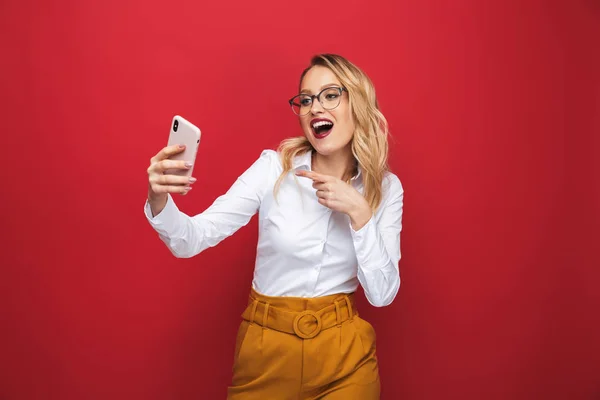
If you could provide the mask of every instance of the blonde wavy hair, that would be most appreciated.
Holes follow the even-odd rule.
[[[355,130],[352,138],[351,145],[353,155],[362,172],[364,190],[363,195],[374,212],[379,206],[382,199],[382,183],[385,172],[389,170],[388,161],[388,123],[379,109],[374,86],[369,77],[360,69],[342,56],[331,54],[320,54],[313,57],[309,66],[303,72],[300,78],[300,86],[307,72],[315,66],[322,66],[330,69],[346,90],[349,96],[349,105],[355,125]],[[284,178],[292,169],[292,162],[293,158],[314,149],[307,138],[304,136],[288,138],[282,141],[277,150],[281,156],[283,171],[276,183],[274,189],[275,198]],[[353,175],[357,173],[356,166]]]

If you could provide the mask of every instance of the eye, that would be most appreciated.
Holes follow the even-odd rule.
[[[329,100],[334,100],[338,98],[339,96],[339,94],[337,93],[329,93],[326,95],[326,99]]]
[[[302,97],[304,98],[300,98],[299,102],[301,106],[309,106],[311,104],[312,100],[310,97]]]

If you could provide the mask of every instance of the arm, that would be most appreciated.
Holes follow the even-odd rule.
[[[381,207],[381,214],[378,220],[373,216],[357,231],[350,227],[358,263],[358,270],[357,275],[369,302],[373,305],[379,307],[389,305],[394,299],[400,287],[399,262],[401,257],[400,248],[400,234],[402,227],[403,198],[404,192],[401,184],[397,177],[389,174],[389,183]]]
[[[165,207],[157,215],[153,216],[150,204],[146,201],[145,214],[150,224],[158,233],[161,239],[175,256],[181,258],[193,257],[209,247],[215,246],[220,242],[234,233],[241,227],[246,225],[258,210],[264,194],[268,187],[267,182],[272,165],[278,155],[272,150],[265,150],[252,166],[241,175],[224,195],[217,198],[212,205],[203,212],[195,216],[191,217],[180,211],[169,194]]]

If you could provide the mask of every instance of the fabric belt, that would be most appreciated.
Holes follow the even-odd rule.
[[[294,334],[303,339],[310,339],[316,337],[321,331],[340,325],[345,321],[352,319],[354,315],[358,315],[354,302],[354,293],[342,294],[330,305],[315,311],[311,310],[306,310],[299,312],[295,312],[272,306],[268,303],[251,297],[248,305],[241,317],[251,323],[255,323],[263,327],[272,329],[289,334]]]

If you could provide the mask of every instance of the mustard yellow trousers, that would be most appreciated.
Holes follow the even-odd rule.
[[[251,289],[248,306],[242,314],[242,321],[237,335],[232,382],[228,389],[228,400],[311,400],[315,399],[334,400],[375,400],[380,398],[380,384],[377,358],[375,352],[375,331],[369,323],[359,317],[355,307],[353,294],[340,294],[314,298],[280,297],[265,296]]]

